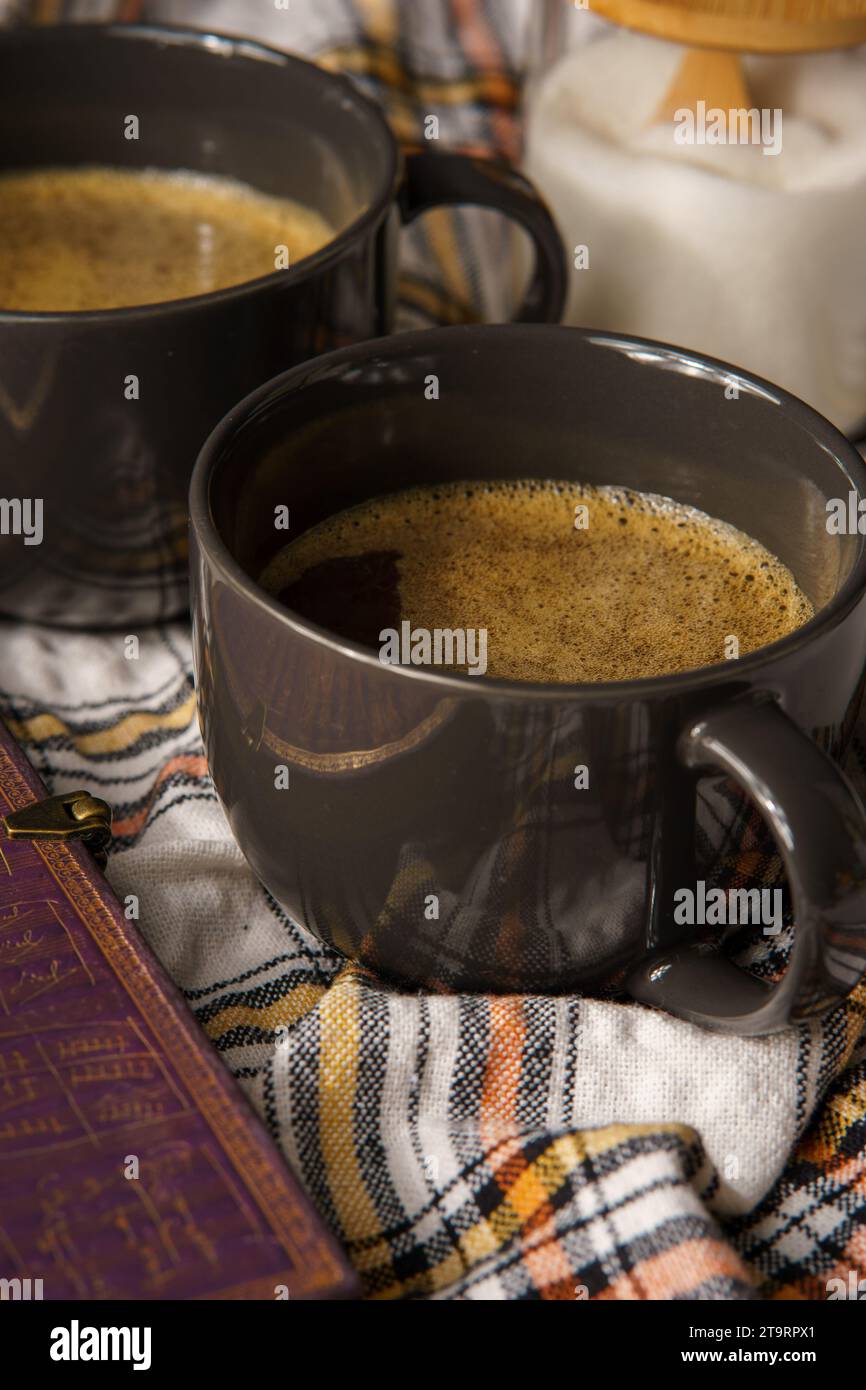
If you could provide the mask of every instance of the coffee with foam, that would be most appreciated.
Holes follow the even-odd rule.
[[[385,632],[410,623],[412,632],[486,632],[486,675],[529,682],[599,682],[649,677],[711,665],[747,653],[790,634],[813,616],[813,607],[783,563],[746,534],[685,504],[623,488],[586,486],[569,482],[523,480],[420,487],[379,497],[328,518],[284,547],[261,575],[260,584],[293,611],[346,638],[380,650]]]
[[[52,312],[89,311],[155,303],[204,294],[262,277],[313,253],[333,238],[335,232],[317,211],[288,199],[271,197],[237,180],[187,171],[95,167],[34,169],[0,176],[0,310]]]

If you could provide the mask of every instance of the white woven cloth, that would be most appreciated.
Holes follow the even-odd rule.
[[[108,877],[120,897],[135,893],[140,903],[139,927],[178,985],[213,1004],[249,971],[262,983],[286,968],[285,960],[268,970],[266,963],[286,954],[286,927],[235,845],[203,764],[203,753],[192,705],[191,658],[187,628],[176,625],[140,636],[139,659],[127,660],[122,634],[105,637],[6,627],[0,651],[0,680],[4,714],[29,741],[30,754],[53,793],[85,785],[113,805],[126,843],[112,858]],[[763,1196],[779,1173],[799,1132],[798,1115],[812,1113],[816,1078],[797,1075],[803,1040],[795,1029],[765,1040],[718,1036],[638,1006],[587,1000],[582,1004],[579,1047],[564,1111],[555,1120],[581,1129],[615,1123],[677,1123],[697,1130],[721,1182],[710,1203],[719,1213],[747,1210]],[[394,1144],[411,1146],[411,1127],[395,1121],[409,1118],[419,1024],[418,998],[395,995],[391,1016],[403,1062],[387,1082]],[[237,1071],[272,1061],[273,1042],[226,1048],[224,1058]],[[458,1000],[429,999],[443,1036],[457,1037]],[[447,1114],[447,1096],[438,1084],[428,1096],[430,1126]],[[292,928],[297,950],[318,957],[322,948],[299,926]],[[554,1068],[564,1072],[571,1038],[554,1040]],[[290,1154],[298,1145],[287,1109],[280,1135]],[[251,1097],[262,1106],[262,1076],[248,1082]],[[560,1086],[550,1086],[551,1105],[561,1106]],[[441,1076],[448,1076],[448,1062],[439,1054]]]

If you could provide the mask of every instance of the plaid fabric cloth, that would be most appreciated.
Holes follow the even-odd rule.
[[[85,784],[113,803],[116,839],[109,873],[119,893],[138,895],[143,929],[347,1250],[372,1297],[672,1299],[825,1298],[829,1278],[866,1275],[863,1138],[866,1124],[866,987],[820,1023],[764,1040],[719,1037],[615,998],[446,997],[394,990],[327,950],[284,913],[246,869],[215,800],[196,727],[187,628],[177,624],[141,634],[140,659],[125,660],[122,636],[71,634],[7,625],[0,648],[0,708],[53,792]],[[444,141],[514,156],[518,148],[520,41],[526,5],[466,0],[300,2],[277,15],[272,4],[216,0],[143,6],[132,0],[117,11],[247,32],[311,52],[352,73],[384,101],[401,138],[417,138],[424,114],[439,113]],[[513,299],[489,236],[503,234],[468,215],[428,218],[407,240],[402,321],[457,321]],[[705,799],[704,850],[728,884],[777,884],[779,868],[752,813],[741,808],[736,851],[713,830],[714,799],[731,793],[716,785]],[[101,0],[39,0],[14,7],[42,19],[104,17],[116,7]],[[753,969],[773,977],[784,964],[787,932],[767,955],[748,940],[737,943]],[[849,772],[866,793],[866,724],[853,742]]]

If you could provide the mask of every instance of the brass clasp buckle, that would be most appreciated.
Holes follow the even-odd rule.
[[[52,839],[81,838],[85,843],[103,868],[107,859],[107,848],[111,839],[111,807],[83,789],[49,797],[7,814],[2,819],[9,838]]]

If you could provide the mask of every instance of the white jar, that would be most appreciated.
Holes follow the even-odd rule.
[[[574,262],[565,322],[641,335],[701,350],[766,377],[809,402],[845,430],[852,431],[866,419],[866,48],[805,55],[746,57],[742,61],[753,107],[765,111],[765,144],[700,144],[679,142],[687,131],[651,121],[683,56],[681,47],[589,20],[586,31],[594,36],[562,54],[527,87],[525,169],[548,200]]]

